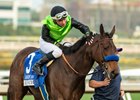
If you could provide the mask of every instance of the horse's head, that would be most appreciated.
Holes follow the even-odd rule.
[[[95,62],[96,61],[106,72],[106,74],[108,78],[113,78],[119,73],[119,69],[117,61],[119,60],[119,58],[116,54],[117,52],[116,47],[113,42],[112,38],[115,32],[115,25],[113,28],[111,32],[109,33],[104,31],[104,28],[102,24],[100,26],[100,34],[98,34],[94,35],[93,43],[89,46],[91,51],[90,50],[91,54],[91,55]]]

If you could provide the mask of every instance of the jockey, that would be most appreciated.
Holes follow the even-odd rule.
[[[88,26],[85,25],[77,21],[69,15],[65,8],[64,8],[60,6],[56,6],[54,7],[53,7],[50,13],[50,15],[46,16],[46,18],[42,21],[43,23],[41,34],[40,41],[40,47],[41,51],[45,53],[45,56],[36,63],[33,67],[33,71],[40,75],[43,75],[42,68],[41,68],[43,65],[48,63],[49,61],[59,57],[62,55],[62,51],[57,45],[57,43],[61,42],[63,39],[68,33],[72,28],[73,27],[80,30],[85,36],[88,36],[91,32]]]

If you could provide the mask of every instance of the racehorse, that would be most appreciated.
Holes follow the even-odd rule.
[[[116,61],[110,61],[106,62],[104,61],[104,57],[109,55],[116,54],[116,47],[113,42],[112,38],[115,32],[115,25],[113,28],[110,33],[104,31],[104,28],[102,24],[100,26],[100,34],[90,34],[90,36],[84,37],[78,40],[75,44],[70,47],[63,49],[63,54],[66,56],[63,56],[55,60],[48,68],[48,72],[49,72],[45,80],[49,97],[50,100],[80,100],[85,91],[85,78],[88,73],[92,67],[95,61],[103,68],[106,70],[107,75],[110,79],[112,74],[116,75],[120,72],[119,71],[118,65]],[[27,47],[19,52],[14,59],[10,68],[10,75],[8,93],[8,100],[22,100],[23,97],[29,92],[33,95],[35,100],[43,100],[43,99],[40,92],[38,88],[34,88],[33,86],[28,86],[24,87],[23,84],[23,73],[24,69],[23,64],[25,57],[26,57],[32,52],[33,52],[39,48],[31,47]],[[87,46],[86,42],[88,38],[93,38],[92,44]]]

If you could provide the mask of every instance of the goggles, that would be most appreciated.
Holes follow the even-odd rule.
[[[61,20],[62,18],[66,18],[68,16],[68,12],[67,11],[63,11],[63,12],[57,14],[53,17],[52,18],[52,19],[57,20]]]

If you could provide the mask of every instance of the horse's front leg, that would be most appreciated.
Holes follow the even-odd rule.
[[[53,90],[49,92],[49,100],[65,100],[63,96],[62,97],[62,93],[61,95],[60,92],[55,89],[51,89]]]
[[[82,97],[85,91],[85,81],[81,81],[78,85],[74,92],[72,94],[72,99],[70,100],[80,100]]]
[[[59,97],[55,96],[56,97],[52,96],[54,97],[50,96],[49,99],[50,100],[66,100],[62,97],[57,96]]]

